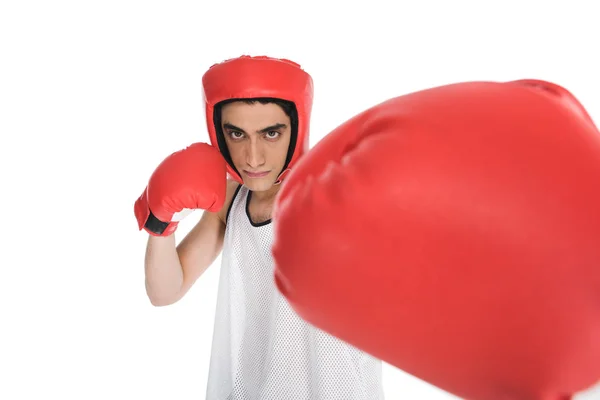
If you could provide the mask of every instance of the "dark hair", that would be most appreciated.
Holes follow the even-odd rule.
[[[257,102],[261,104],[268,104],[272,103],[278,105],[290,119],[291,129],[291,134],[290,143],[285,163],[281,172],[285,170],[291,160],[296,145],[298,134],[298,115],[296,106],[293,102],[276,98],[270,98],[262,97],[260,98],[235,98],[222,101],[218,103],[214,106],[213,119],[215,127],[216,135],[219,148],[225,159],[234,171],[240,175],[233,163],[227,146],[221,124],[222,121],[221,114],[222,107],[227,104],[238,101],[251,105]]]

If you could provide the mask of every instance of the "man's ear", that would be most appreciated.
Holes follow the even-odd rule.
[[[529,87],[546,95],[551,96],[584,119],[588,121],[595,126],[594,122],[586,110],[583,106],[572,93],[563,87],[554,83],[542,80],[532,79],[520,79],[522,80],[509,81],[508,84],[514,84]]]

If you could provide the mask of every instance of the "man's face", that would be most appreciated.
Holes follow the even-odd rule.
[[[232,160],[245,185],[252,191],[265,191],[272,188],[285,163],[290,143],[291,133],[290,120],[281,107],[275,104],[261,104],[257,102],[249,104],[240,101],[236,101],[223,106],[221,113],[222,128]]]

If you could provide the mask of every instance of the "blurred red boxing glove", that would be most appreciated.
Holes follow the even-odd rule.
[[[563,400],[600,380],[600,134],[583,108],[567,90],[547,82],[529,80],[505,83],[469,82],[434,88],[391,99],[352,118],[323,139],[301,161],[283,184],[273,214],[276,233],[273,249],[276,284],[300,316],[320,328],[441,389],[470,400]]]
[[[195,143],[170,155],[155,169],[145,190],[135,203],[134,209],[139,229],[144,229],[150,234],[156,236],[168,236],[176,230],[179,221],[190,211],[196,209],[201,209],[216,212],[224,205],[226,189],[226,162],[219,151],[214,147],[205,143]]]

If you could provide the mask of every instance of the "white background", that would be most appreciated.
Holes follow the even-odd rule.
[[[349,117],[388,98],[440,84],[469,80],[547,79],[565,86],[579,98],[595,120],[600,120],[599,46],[600,26],[590,2],[484,2],[366,1],[352,5],[322,1],[310,6],[303,1],[113,1],[2,1],[0,8],[0,247],[0,399],[204,399],[220,260],[215,263],[179,303],[162,309],[151,306],[144,291],[143,258],[147,235],[138,231],[132,208],[156,165],[168,154],[194,141],[207,141],[200,76],[213,63],[244,54],[290,58],[298,62],[314,77],[315,93],[311,145]],[[454,398],[387,365],[384,376],[387,399],[450,399]],[[198,212],[184,220],[177,234],[179,240],[200,217]]]

